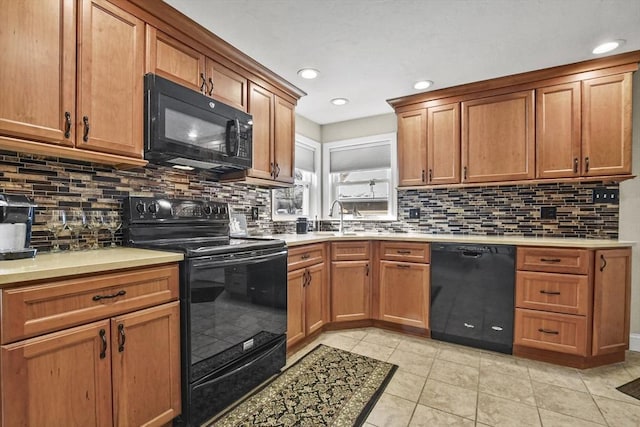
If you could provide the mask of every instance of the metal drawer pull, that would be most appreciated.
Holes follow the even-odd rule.
[[[561,259],[557,258],[541,258],[540,261],[544,262],[557,263],[561,262]]]
[[[83,140],[84,142],[88,142],[89,137],[88,137],[90,129],[89,121],[89,117],[87,116],[83,116],[83,123],[84,127]]]
[[[397,253],[399,254],[408,255],[406,254],[411,254],[411,251],[409,250],[397,250]]]
[[[402,269],[410,269],[410,265],[403,264],[399,264],[398,266],[397,264],[397,268]]]
[[[98,301],[102,299],[110,299],[115,298],[119,296],[124,296],[126,293],[125,289],[120,291],[114,294],[108,295],[96,295],[92,298],[94,302],[95,301]]]
[[[550,330],[541,328],[539,328],[538,331],[542,333],[556,335],[560,334],[559,333],[559,331]]]
[[[101,358],[99,359],[104,359],[106,356],[107,347],[106,332],[104,329],[100,329],[99,334],[100,337],[102,341],[102,348],[99,357]]]
[[[310,255],[308,254],[303,254],[301,257],[302,260],[305,260],[310,258]]]
[[[607,265],[607,262],[605,256],[601,254],[600,258],[602,263],[600,267],[600,271],[603,272],[603,271]]]
[[[552,291],[540,290],[541,295],[542,294],[553,295],[559,295],[562,293],[558,291]]]
[[[71,126],[72,125],[71,120],[71,114],[70,112],[66,112],[64,113],[65,119],[65,124],[64,137],[66,138],[70,138]]]
[[[124,345],[126,340],[126,336],[124,331],[124,327],[123,323],[118,325],[119,337],[119,346],[118,351],[123,353],[124,349]]]

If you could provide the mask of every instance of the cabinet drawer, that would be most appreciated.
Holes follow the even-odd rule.
[[[325,257],[325,244],[313,244],[290,248],[288,252],[288,271],[291,271],[295,270],[323,262]]]
[[[587,315],[589,297],[588,293],[589,287],[588,276],[580,275],[518,271],[516,277],[516,307],[570,314]]]
[[[335,242],[331,243],[331,256],[333,261],[350,260],[366,260],[370,259],[370,241],[347,241],[345,242]]]
[[[386,242],[384,241],[380,243],[380,259],[395,261],[411,262],[424,263],[428,263],[430,258],[429,245],[422,243],[394,242]]]
[[[178,299],[179,293],[179,282],[178,264],[139,269],[116,273],[62,280],[10,289],[2,290],[1,343],[3,344],[89,322]]]
[[[517,270],[524,270],[561,273],[582,274],[588,274],[590,269],[590,260],[589,251],[585,249],[572,249],[524,247],[518,247],[517,252]]]
[[[516,309],[514,343],[517,345],[585,356],[587,355],[586,336],[586,317],[521,309]]]

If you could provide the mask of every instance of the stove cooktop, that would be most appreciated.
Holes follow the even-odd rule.
[[[231,238],[229,239],[214,239],[216,240],[205,239],[201,240],[197,239],[186,241],[177,241],[179,240],[165,241],[142,242],[132,245],[152,249],[176,251],[181,251],[188,257],[206,256],[273,248],[283,247],[287,244],[282,240],[274,239]]]

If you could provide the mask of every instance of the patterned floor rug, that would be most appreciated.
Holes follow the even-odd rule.
[[[361,426],[398,367],[395,365],[327,346],[321,344],[262,388],[220,416],[209,426],[222,427],[235,426]]]
[[[628,395],[640,400],[640,378],[639,378],[632,381],[616,388],[618,390]]]

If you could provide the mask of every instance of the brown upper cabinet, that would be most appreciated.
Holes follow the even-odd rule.
[[[146,29],[146,72],[154,73],[182,85],[190,88],[246,112],[247,86],[247,79],[189,46],[147,24]]]
[[[632,82],[631,73],[625,73],[586,80],[582,81],[583,97],[582,110],[583,174],[587,176],[625,174],[631,173],[631,161],[632,151],[631,147],[632,121]]]
[[[487,183],[541,181],[584,181],[605,177],[619,181],[631,178],[632,73],[637,70],[640,59],[640,50],[610,57],[489,80],[388,100],[395,110],[398,118],[398,162],[400,187],[435,185],[483,185]]]
[[[397,148],[398,146],[399,182],[399,186],[408,186],[423,185],[427,183],[426,179],[427,159],[427,146],[426,129],[427,115],[424,109],[405,112],[397,114],[398,127],[397,134],[398,141]]]
[[[6,61],[0,72],[0,89],[4,95],[0,109],[0,134],[21,139],[1,138],[0,144],[3,148],[124,165],[142,165],[142,160],[144,41],[144,22],[104,0],[63,0],[41,3],[0,0],[0,21],[12,26],[1,33],[0,44]]]
[[[536,137],[537,155],[537,177],[544,178],[617,175],[631,173],[631,73],[624,73],[579,81],[537,89],[536,111],[537,121]]]
[[[508,94],[462,102],[462,180],[466,183],[521,180],[534,178],[535,153],[534,138],[534,91],[523,91]]]

